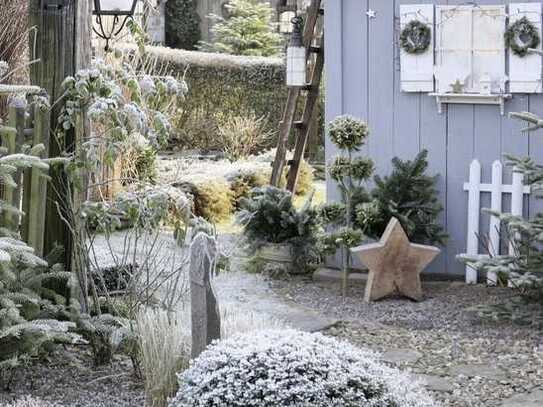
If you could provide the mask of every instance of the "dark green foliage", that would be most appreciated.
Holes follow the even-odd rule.
[[[378,176],[375,177],[375,188],[372,192],[372,205],[360,205],[356,208],[358,225],[365,230],[368,235],[374,238],[380,238],[392,216],[396,217],[400,222],[408,235],[413,242],[424,244],[443,244],[446,238],[443,228],[438,222],[438,218],[443,206],[439,203],[436,187],[436,177],[430,176],[426,174],[428,168],[427,151],[423,150],[412,160],[401,160],[395,157],[392,161],[393,169],[391,175],[382,178]]]
[[[155,183],[157,178],[157,169],[156,165],[157,153],[156,149],[152,148],[145,148],[137,152],[136,159],[134,164],[134,168],[137,178],[141,181],[146,182]]]
[[[288,191],[274,187],[254,188],[250,197],[241,200],[240,205],[241,210],[238,214],[238,222],[244,226],[244,233],[250,241],[256,241],[264,243],[284,243],[295,237],[299,236],[298,226],[293,220],[296,210],[293,205],[292,196]]]
[[[272,22],[273,10],[269,4],[254,0],[230,0],[226,5],[229,15],[227,19],[213,15],[208,17],[216,21],[212,29],[213,43],[201,43],[200,48],[206,51],[249,56],[274,56],[280,53],[280,47],[284,38],[278,33]]]
[[[201,38],[200,25],[200,18],[196,9],[196,0],[168,0],[166,4],[166,43],[169,47],[193,50]]]
[[[294,207],[291,193],[282,189],[268,186],[261,188],[257,188],[252,191],[251,197],[242,199],[240,203],[240,211],[236,219],[244,228],[244,234],[252,245],[257,246],[268,243],[279,244],[292,244],[294,253],[295,261],[301,265],[306,265],[315,259],[316,234],[319,227],[318,217],[315,209],[311,208],[311,198],[302,209],[298,210]]]

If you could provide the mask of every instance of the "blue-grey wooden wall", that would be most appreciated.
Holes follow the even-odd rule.
[[[522,124],[508,119],[507,111],[530,111],[543,114],[543,95],[515,95],[513,99],[506,102],[506,115],[501,117],[498,106],[484,105],[448,105],[442,114],[438,113],[435,99],[425,94],[409,94],[400,92],[400,67],[398,41],[400,4],[415,4],[428,3],[450,5],[466,3],[461,0],[327,0],[325,22],[326,76],[326,115],[328,121],[341,114],[350,114],[366,120],[371,128],[371,135],[367,146],[362,153],[370,156],[375,161],[378,174],[387,174],[391,168],[390,160],[395,156],[412,159],[421,148],[429,151],[431,173],[439,175],[439,193],[445,209],[441,220],[449,236],[448,244],[431,268],[431,272],[461,274],[465,271],[455,258],[456,254],[465,252],[467,221],[467,195],[463,190],[463,184],[468,178],[469,163],[475,158],[479,159],[483,167],[483,182],[489,182],[492,162],[507,153],[524,156],[531,155],[543,163],[543,133],[539,132],[528,135],[521,133]],[[526,216],[543,209],[541,202],[531,199],[526,205]],[[338,153],[328,139],[326,140],[326,153],[328,161]],[[328,186],[328,200],[336,200],[339,194],[330,180]],[[479,0],[477,4],[509,4],[508,0]],[[488,233],[488,216],[481,216],[481,233]],[[490,195],[482,194],[483,207],[490,207]],[[510,199],[504,197],[504,212],[510,209]],[[376,11],[376,18],[370,20],[366,14],[368,10]],[[509,170],[503,182],[511,183]]]

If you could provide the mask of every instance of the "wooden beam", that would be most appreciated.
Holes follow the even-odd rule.
[[[31,83],[45,89],[50,97],[53,106],[50,113],[50,122],[52,126],[57,126],[63,103],[58,101],[63,93],[61,85],[67,76],[73,76],[78,69],[87,68],[90,64],[90,17],[92,0],[64,0],[62,4],[49,5],[42,0],[30,0],[30,25],[37,27],[36,48],[36,55],[32,55],[33,58],[39,58],[41,62],[31,65]],[[48,254],[57,245],[63,246],[65,252],[62,260],[68,270],[71,263],[72,239],[70,231],[59,215],[57,205],[63,206],[70,200],[67,175],[62,168],[51,168],[50,173],[51,178],[50,186],[47,190],[47,200],[45,217],[47,234],[44,243],[44,253]],[[65,152],[74,151],[76,141],[75,132],[67,132],[61,141],[54,137],[49,137],[49,157],[55,157]]]

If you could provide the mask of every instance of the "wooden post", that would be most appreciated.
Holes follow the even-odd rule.
[[[29,245],[34,248],[36,254],[40,256],[44,255],[45,218],[47,191],[47,181],[42,171],[34,168],[30,170],[28,186],[29,185],[28,197],[27,222],[26,240]],[[48,110],[44,110],[38,104],[34,106],[33,137],[33,145],[44,144],[45,150],[41,157],[48,157],[49,137],[49,114]]]
[[[73,76],[77,70],[87,68],[90,64],[91,45],[90,36],[91,0],[30,0],[30,26],[37,26],[36,53],[32,58],[39,58],[41,62],[31,65],[31,83],[45,89],[50,97],[52,104],[50,119],[51,126],[57,126],[59,115],[62,109],[63,103],[58,101],[63,93],[61,85],[67,76]],[[62,245],[65,251],[63,261],[68,270],[71,265],[72,237],[67,226],[58,214],[57,204],[63,206],[72,200],[67,187],[67,176],[62,168],[50,168],[51,185],[47,190],[47,200],[45,212],[46,228],[47,232],[44,242],[44,254],[48,253],[57,245]],[[49,157],[55,157],[64,152],[74,152],[76,144],[81,141],[76,136],[75,132],[67,132],[60,141],[55,137],[49,137]]]
[[[216,240],[204,233],[198,233],[191,244],[190,263],[191,318],[192,348],[192,357],[197,358],[213,340],[220,339],[221,326],[220,323],[220,314],[216,298],[211,285],[211,279],[214,265],[217,254]]]
[[[4,141],[3,143],[7,150],[7,154],[13,154],[17,153],[24,141],[25,114],[26,108],[26,101],[19,97],[14,97],[9,101],[8,112],[9,112],[8,119],[9,127],[14,130],[4,132]],[[18,168],[13,177],[17,186],[13,187],[6,185],[3,192],[4,200],[16,208],[20,210],[22,185],[22,170]],[[4,212],[2,221],[3,225],[13,231],[18,231],[20,216]]]

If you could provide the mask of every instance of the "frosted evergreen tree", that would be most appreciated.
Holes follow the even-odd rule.
[[[231,0],[225,7],[230,16],[225,19],[214,14],[208,17],[216,22],[212,29],[213,43],[202,42],[200,48],[205,51],[250,56],[274,56],[279,54],[283,38],[277,31],[272,21],[273,11],[269,4],[263,3],[256,0]]]
[[[0,230],[0,372],[4,373],[17,366],[21,361],[38,354],[45,346],[54,342],[72,342],[78,338],[69,331],[74,325],[69,322],[59,322],[68,318],[66,298],[48,287],[46,283],[51,280],[70,278],[70,273],[62,271],[59,267],[50,268],[46,261],[34,254],[34,250],[21,240],[17,230],[17,218],[25,215],[16,207],[2,198],[0,202],[0,216],[3,220]],[[0,182],[4,188],[17,188],[16,174],[19,170],[32,168],[44,171],[50,166],[38,156],[44,151],[44,146],[40,144],[16,154],[8,154],[6,148],[0,148]],[[0,123],[0,135],[6,136],[15,130]]]

